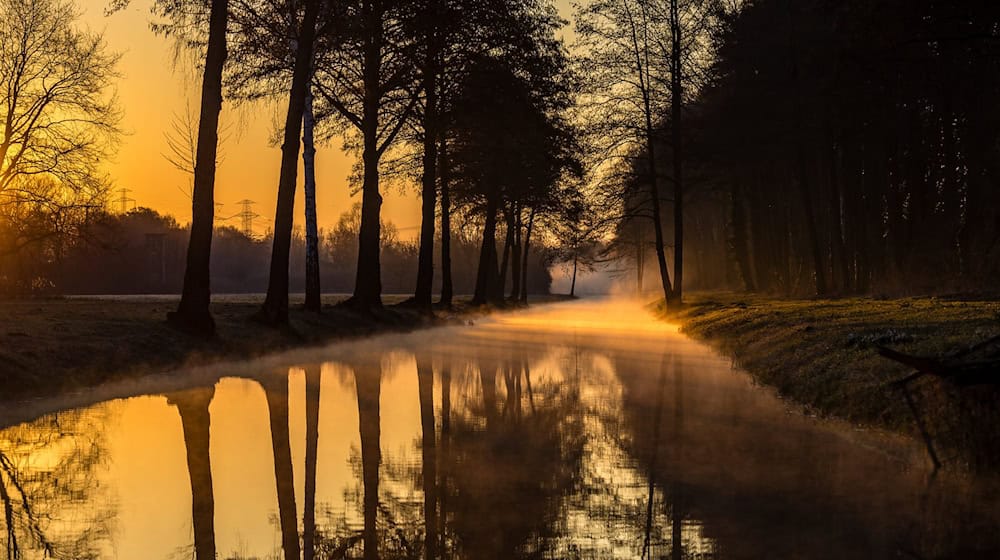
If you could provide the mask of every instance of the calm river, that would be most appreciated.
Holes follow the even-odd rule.
[[[1000,509],[996,484],[945,471],[932,477],[921,448],[912,442],[808,417],[759,386],[724,358],[647,315],[637,304],[597,300],[550,305],[482,320],[473,325],[388,336],[149,378],[59,398],[8,405],[0,413],[1,538],[8,558],[235,559],[347,558],[503,560],[521,558],[967,558],[1000,556]]]

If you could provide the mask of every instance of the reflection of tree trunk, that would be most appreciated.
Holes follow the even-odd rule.
[[[306,419],[305,479],[305,497],[303,527],[304,560],[313,560],[315,553],[315,539],[316,533],[315,516],[316,482],[320,396],[321,370],[319,366],[306,369],[306,397],[305,401]]]
[[[447,506],[448,488],[448,471],[450,447],[450,419],[451,399],[450,395],[451,389],[451,372],[450,365],[446,363],[442,369],[442,425],[440,486],[439,499],[440,507],[439,522],[440,552],[442,557],[447,557],[446,540]]]
[[[673,449],[676,455],[676,464],[683,464],[682,449],[683,397],[683,387],[682,370],[677,365],[676,355],[671,355],[671,367],[674,377],[674,396],[675,402],[674,407],[675,417],[672,432]],[[672,524],[671,528],[672,560],[683,560],[683,539],[682,526],[684,515],[683,492],[679,479],[674,485],[674,490],[672,499],[673,503],[671,514]]]
[[[526,359],[523,364],[524,371],[525,383],[529,401],[529,405],[531,409],[532,413],[535,413],[535,404],[533,395],[533,391],[531,383],[530,374],[530,367]]]
[[[279,513],[279,519],[285,560],[298,560],[300,555],[292,462],[290,448],[288,404],[288,378],[283,375],[278,377],[270,377],[261,383],[265,390],[269,415]]]
[[[7,484],[2,475],[0,475],[0,500],[2,500],[4,508],[4,516],[7,535],[6,551],[8,559],[15,559],[20,557],[20,551],[17,536],[12,499],[7,489]]]
[[[378,552],[376,524],[378,505],[380,449],[380,412],[379,408],[381,373],[381,366],[377,363],[369,365],[355,367],[355,375],[358,403],[363,480],[364,538],[364,560],[378,560]]]
[[[648,470],[648,488],[645,532],[642,556],[644,558],[651,557],[650,549],[653,520],[653,507],[655,488],[655,471],[657,467],[657,461],[660,442],[660,428],[662,423],[663,395],[666,381],[665,364],[661,361],[660,373],[657,385],[657,397],[653,422],[653,434],[650,452]]]
[[[497,410],[496,379],[496,370],[495,366],[487,364],[481,364],[479,369],[483,395],[485,414],[487,421],[487,428],[492,427]]]
[[[214,395],[214,387],[177,392],[168,396],[168,403],[175,405],[178,409],[182,424],[192,496],[192,514],[195,554],[197,560],[214,560],[216,553],[214,529],[214,503],[213,484],[210,460],[210,421],[209,406]]]
[[[418,387],[422,433],[422,475],[424,498],[425,553],[426,560],[434,560],[437,556],[437,497],[436,432],[434,418],[433,385],[433,369],[428,356],[417,356]]]

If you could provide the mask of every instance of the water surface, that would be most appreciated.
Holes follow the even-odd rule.
[[[172,373],[74,395],[6,407],[0,418],[0,496],[7,558],[361,558],[893,558],[996,557],[1000,550],[998,492],[994,482],[946,472],[932,476],[919,447],[909,441],[806,417],[732,367],[730,362],[628,302],[580,301],[499,316],[468,326],[381,337],[239,363]]]

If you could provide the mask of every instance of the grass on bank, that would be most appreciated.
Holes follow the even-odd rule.
[[[50,394],[171,368],[207,364],[223,359],[243,359],[300,346],[315,345],[339,339],[428,327],[486,313],[488,309],[470,308],[461,297],[451,312],[437,311],[436,317],[429,317],[414,309],[393,305],[404,300],[406,296],[383,296],[385,308],[373,315],[360,313],[334,305],[347,297],[330,295],[323,298],[324,309],[321,315],[302,311],[302,297],[292,297],[290,308],[290,328],[281,330],[265,327],[248,319],[261,305],[262,296],[224,296],[215,298],[211,307],[217,326],[217,336],[207,340],[185,334],[169,326],[165,319],[167,312],[176,309],[176,299],[167,297],[60,298],[0,302],[0,400]],[[532,301],[546,300],[540,295]]]
[[[875,345],[884,345],[912,355],[943,356],[1000,334],[1000,300],[982,301],[926,297],[894,299],[861,298],[788,300],[736,293],[696,293],[688,297],[684,308],[670,314],[672,320],[680,322],[685,333],[709,343],[732,358],[760,382],[775,387],[784,396],[803,404],[812,411],[861,424],[916,434],[916,426],[901,394],[886,384],[912,371],[877,355]],[[945,459],[975,466],[1000,467],[1000,393],[996,386],[956,389],[929,377],[913,387],[937,445],[946,450]]]

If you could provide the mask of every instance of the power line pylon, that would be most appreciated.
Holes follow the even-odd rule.
[[[136,200],[128,197],[128,193],[133,192],[131,189],[123,188],[117,191],[120,195],[117,201],[119,208],[121,214],[125,214],[128,210],[128,204],[132,202],[132,209],[135,209]]]
[[[245,199],[238,202],[242,207],[242,210],[235,217],[239,217],[242,222],[242,231],[244,235],[251,239],[254,237],[253,224],[253,220],[260,216],[252,210],[252,206],[257,203],[249,199]]]

